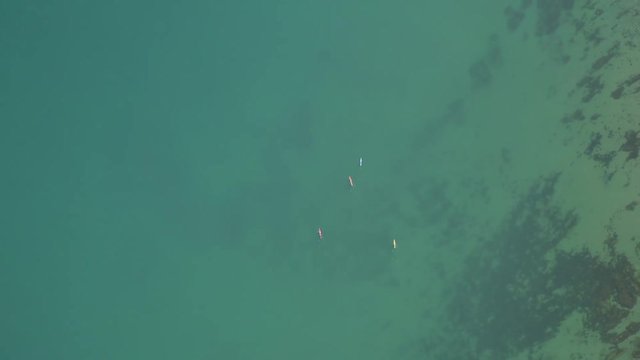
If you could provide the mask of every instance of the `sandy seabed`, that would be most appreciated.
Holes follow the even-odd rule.
[[[393,209],[399,216],[397,228],[405,228],[405,237],[427,237],[434,240],[417,252],[438,254],[427,265],[415,254],[395,263],[393,287],[414,287],[417,282],[429,283],[427,291],[433,299],[428,311],[416,305],[422,320],[415,326],[428,335],[403,348],[408,359],[421,354],[434,359],[640,359],[640,319],[637,304],[640,287],[636,271],[640,265],[640,225],[638,216],[640,197],[640,67],[640,4],[636,1],[515,1],[504,9],[505,27],[487,39],[486,52],[469,65],[470,92],[452,101],[445,112],[424,130],[434,138],[418,146],[408,163],[415,164],[423,154],[429,154],[429,169],[421,176],[412,171],[411,195]]]

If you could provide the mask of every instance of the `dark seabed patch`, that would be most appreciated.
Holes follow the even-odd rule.
[[[473,63],[469,68],[469,74],[472,87],[476,89],[488,86],[492,82],[493,76],[493,71],[503,65],[503,58],[499,38],[496,34],[491,35],[484,55],[478,60]]]
[[[585,251],[574,253],[559,251],[554,257],[550,257],[553,248],[569,234],[578,222],[578,216],[574,210],[565,210],[554,204],[553,197],[560,174],[555,174],[537,182],[514,208],[499,231],[485,248],[486,252],[472,256],[468,261],[463,283],[454,296],[450,306],[451,316],[461,332],[472,336],[476,342],[475,353],[489,355],[494,359],[504,359],[553,337],[561,323],[567,316],[576,311],[584,315],[584,322],[588,328],[600,334],[602,341],[613,344],[619,343],[637,331],[634,326],[617,333],[611,331],[629,314],[640,292],[640,283],[636,280],[634,268],[624,255],[613,255],[611,261],[604,261]],[[614,247],[618,237],[612,232],[604,241],[604,245]]]
[[[581,89],[584,91],[583,95],[581,99],[583,103],[589,102],[597,95],[601,92],[604,87],[603,83],[600,76],[595,76],[587,75],[580,80],[576,85],[576,89]]]
[[[597,132],[593,133],[592,133],[590,142],[589,143],[584,152],[587,156],[592,156],[595,149],[596,149],[600,146],[602,138],[602,134]]]
[[[611,96],[614,99],[620,99],[622,96],[630,94],[637,94],[640,90],[640,85],[635,84],[640,81],[640,74],[634,74],[622,83],[618,85],[614,91],[612,91]],[[627,88],[631,87],[634,86],[634,88],[627,92]]]
[[[563,211],[551,203],[559,173],[536,183],[528,193],[511,212],[501,229],[492,242],[485,247],[486,253],[472,257],[468,263],[464,283],[454,297],[451,307],[451,313],[457,325],[477,339],[478,351],[488,351],[497,359],[505,358],[509,353],[509,349],[522,349],[545,339],[550,335],[547,329],[556,327],[564,316],[570,311],[567,305],[555,301],[551,303],[543,303],[538,299],[548,296],[553,289],[548,288],[547,260],[543,256],[564,237],[578,222],[577,215],[572,211]]]
[[[466,120],[465,104],[463,99],[458,98],[449,103],[442,115],[432,118],[427,119],[423,128],[419,130],[416,137],[413,145],[416,150],[424,151],[424,148],[429,146],[436,139],[440,136],[447,126],[456,125],[462,125]]]
[[[509,32],[513,32],[517,30],[524,19],[526,14],[526,10],[531,6],[532,0],[522,0],[517,8],[509,5],[504,9],[504,13],[506,20],[507,28]]]
[[[586,117],[581,109],[576,109],[572,114],[568,114],[564,116],[561,120],[562,123],[566,124],[574,122],[579,122],[585,120]]]
[[[479,60],[472,64],[469,69],[469,73],[471,80],[472,86],[475,88],[483,87],[489,85],[492,79],[492,75],[489,66],[485,60]]]
[[[603,66],[609,63],[611,59],[618,55],[619,45],[619,43],[616,43],[608,50],[606,54],[600,57],[593,62],[592,67],[591,66],[592,71],[596,71],[600,70]]]
[[[504,11],[505,16],[507,24],[507,28],[509,32],[513,32],[518,29],[518,28],[524,19],[525,13],[519,9],[515,9],[511,6],[507,6]]]
[[[536,35],[549,35],[554,33],[560,25],[563,19],[572,8],[574,4],[574,0],[536,0],[538,15],[536,26]]]
[[[640,149],[640,139],[638,136],[639,131],[630,130],[625,133],[625,142],[620,148],[620,150],[627,152],[627,160],[637,159]]]

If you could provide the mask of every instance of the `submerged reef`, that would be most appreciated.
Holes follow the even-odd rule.
[[[460,217],[451,204],[432,195],[443,193],[442,188],[416,191],[416,197],[425,210],[420,213],[430,221],[451,225],[458,230],[446,239],[475,237],[480,245],[464,258],[465,264],[460,277],[451,282],[446,292],[447,302],[446,318],[439,334],[429,334],[422,351],[430,358],[449,359],[509,359],[527,353],[531,359],[553,357],[555,350],[544,346],[545,342],[557,336],[559,330],[570,326],[576,338],[598,337],[604,348],[611,347],[604,359],[640,358],[640,321],[631,317],[640,295],[640,282],[637,275],[637,262],[640,257],[640,235],[628,224],[635,223],[640,199],[635,186],[640,152],[640,131],[637,118],[637,95],[640,91],[640,74],[633,62],[639,49],[637,27],[640,11],[636,3],[631,1],[600,2],[592,0],[514,0],[502,9],[505,22],[502,42],[492,35],[490,42],[470,64],[468,70],[472,91],[455,106],[451,118],[463,118],[466,123],[474,120],[473,96],[499,89],[506,79],[499,72],[503,63],[510,65],[512,50],[500,46],[535,40],[544,55],[535,64],[541,72],[553,65],[555,71],[571,70],[563,81],[549,84],[546,98],[563,105],[550,110],[551,121],[561,121],[556,131],[545,140],[557,143],[559,149],[569,151],[576,156],[561,167],[547,169],[547,176],[539,177],[523,194],[519,182],[513,194],[520,194],[493,233],[475,233],[458,222],[448,221],[448,217]],[[572,193],[559,199],[555,191],[560,179],[574,181],[597,191],[615,191],[629,196],[622,199],[614,213],[594,201],[586,206],[584,201],[574,201]],[[594,223],[581,223],[580,214],[587,214],[612,218],[598,237],[577,238],[577,226],[592,228]],[[518,154],[504,145],[496,151],[499,174],[509,184],[511,171],[518,161]],[[490,186],[478,186],[477,200],[493,196]],[[580,348],[571,354],[572,359],[584,358],[585,348]],[[572,208],[571,202],[590,208]]]
[[[472,257],[468,263],[463,282],[457,290],[450,306],[450,315],[461,331],[477,339],[475,353],[490,353],[494,359],[505,359],[552,337],[564,319],[576,311],[583,314],[586,327],[600,334],[602,341],[614,344],[619,343],[638,331],[640,326],[631,324],[620,333],[611,332],[629,314],[629,310],[635,305],[640,291],[640,284],[636,278],[634,268],[625,256],[617,254],[608,261],[600,259],[585,251],[573,253],[551,250],[570,233],[579,220],[574,210],[564,210],[553,204],[553,198],[556,184],[560,174],[553,174],[535,183],[513,209],[501,228],[483,252]]]

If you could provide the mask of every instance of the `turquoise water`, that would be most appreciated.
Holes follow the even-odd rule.
[[[634,47],[622,42],[602,69],[592,66],[622,35],[635,42],[635,33],[610,28],[635,29],[622,10],[634,8],[632,1],[609,5],[595,1],[535,2],[330,2],[283,1],[98,2],[6,2],[0,5],[0,157],[1,163],[0,250],[0,359],[515,359],[531,354],[561,359],[572,353],[597,360],[614,351],[632,353],[635,313],[637,252],[633,251],[638,229],[628,208],[640,194],[629,185],[639,174],[633,155],[636,106],[632,100]],[[573,284],[618,282],[631,285],[593,291]],[[608,95],[617,85],[624,86],[623,108]],[[606,37],[602,44],[579,34],[597,29]],[[605,83],[601,95],[595,80],[576,85],[587,74]],[[602,243],[613,232],[618,240]],[[630,260],[615,262],[617,253]]]

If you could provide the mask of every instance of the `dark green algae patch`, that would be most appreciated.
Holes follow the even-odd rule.
[[[563,320],[576,311],[583,315],[585,326],[600,335],[602,341],[615,345],[623,341],[640,330],[640,324],[631,323],[619,333],[611,332],[628,315],[630,310],[636,303],[640,288],[633,266],[625,256],[613,253],[610,261],[604,261],[585,251],[574,253],[555,251],[554,247],[567,236],[578,223],[579,219],[574,210],[565,210],[554,204],[553,197],[560,174],[554,174],[535,183],[513,209],[493,239],[488,241],[482,253],[474,255],[467,263],[464,279],[454,293],[449,310],[454,327],[473,339],[474,349],[468,349],[468,354],[490,354],[493,359],[504,359],[553,337]],[[609,239],[602,240],[606,245]]]

